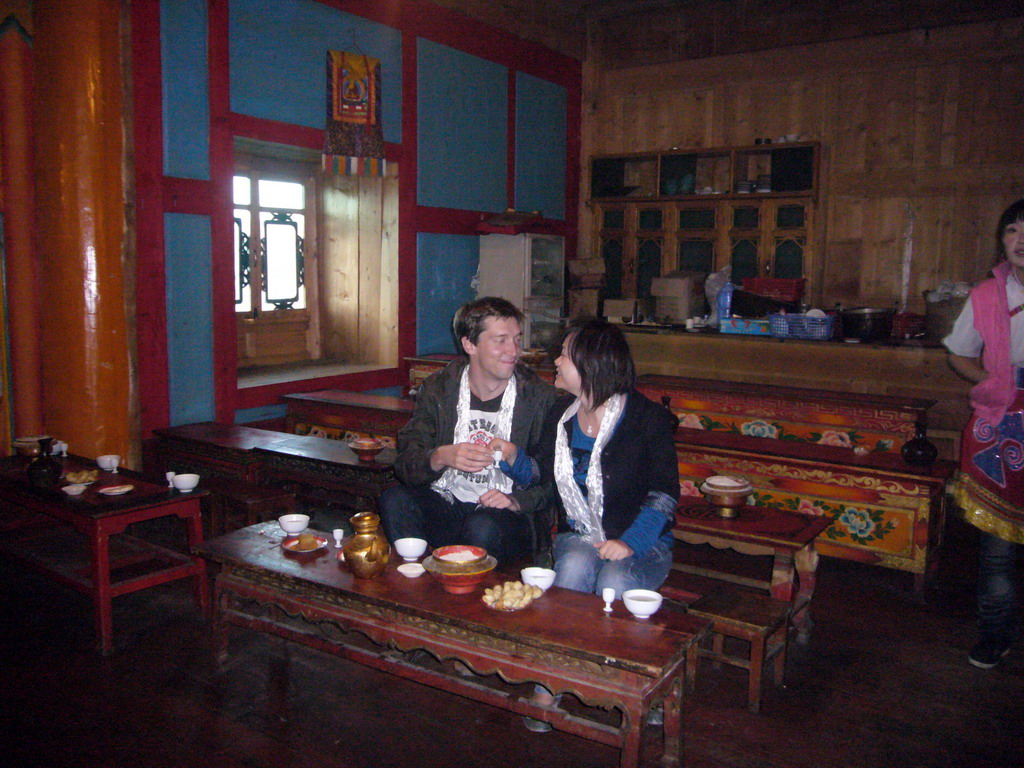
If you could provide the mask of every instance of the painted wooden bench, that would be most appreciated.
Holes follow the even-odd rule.
[[[394,447],[398,432],[405,424],[412,414],[414,403],[412,399],[394,396],[374,395],[335,389],[285,395],[286,407],[286,432],[347,441],[360,437],[372,437],[380,439],[387,447]]]
[[[638,389],[657,403],[667,395],[672,410],[680,420],[680,426],[689,429],[735,435],[847,448],[860,448],[872,452],[899,453],[904,443],[914,437],[917,423],[927,424],[927,411],[934,404],[931,400],[764,385],[760,385],[650,374],[639,377]]]
[[[774,507],[832,518],[831,524],[817,537],[816,546],[820,554],[907,571],[915,576],[915,589],[922,590],[925,576],[935,564],[942,537],[946,507],[945,484],[957,467],[954,462],[938,461],[928,468],[909,466],[898,453],[878,452],[858,456],[851,449],[682,428],[676,431],[676,446],[683,496],[700,496],[700,483],[711,475],[730,474],[746,477],[755,488],[747,503],[760,507]]]
[[[957,467],[953,461],[938,461],[929,467],[913,466],[904,461],[899,449],[915,435],[917,423],[926,424],[929,400],[732,383],[649,374],[640,378],[639,388],[647,397],[665,402],[681,422],[675,436],[682,496],[700,496],[700,484],[711,475],[725,474],[745,476],[755,487],[748,504],[829,516],[833,523],[817,538],[818,553],[912,572],[919,591],[941,543],[946,507],[945,484]]]

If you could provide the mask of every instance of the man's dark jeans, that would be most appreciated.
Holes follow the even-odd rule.
[[[1018,608],[1016,600],[1016,561],[1018,545],[985,532],[979,532],[979,565],[977,595],[980,640],[994,642],[1008,646],[1012,644],[1016,633]]]
[[[531,554],[532,538],[530,523],[525,515],[508,509],[486,508],[473,503],[455,501],[451,504],[441,495],[427,486],[414,486],[398,485],[387,489],[380,498],[380,509],[383,528],[388,539],[392,542],[399,538],[412,537],[426,539],[430,550],[450,544],[469,544],[482,547],[497,559],[499,567]]]

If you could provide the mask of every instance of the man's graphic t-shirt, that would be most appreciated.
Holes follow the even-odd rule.
[[[497,415],[500,408],[502,395],[485,402],[471,393],[470,398],[469,431],[467,442],[474,443],[486,447],[496,435],[497,425]],[[493,485],[491,481],[494,472],[501,473],[499,468],[491,466],[477,473],[470,473],[456,470],[456,478],[450,489],[455,498],[462,502],[476,503],[481,495]]]

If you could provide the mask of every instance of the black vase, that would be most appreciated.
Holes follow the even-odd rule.
[[[901,449],[902,456],[908,464],[916,466],[929,466],[937,459],[937,447],[926,438],[926,425],[920,422],[915,425],[915,437],[904,444]]]
[[[42,488],[52,488],[58,485],[63,469],[61,462],[55,457],[51,455],[51,445],[54,438],[47,437],[39,440],[40,454],[33,459],[26,470],[30,482],[35,486]]]

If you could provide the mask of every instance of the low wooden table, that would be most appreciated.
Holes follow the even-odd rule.
[[[157,518],[174,516],[185,520],[189,547],[196,547],[202,544],[201,489],[187,494],[145,481],[138,473],[122,468],[116,473],[101,471],[97,480],[79,497],[69,497],[58,488],[40,489],[29,484],[25,470],[30,460],[18,456],[0,459],[0,499],[8,506],[0,516],[7,531],[0,541],[0,549],[59,582],[90,596],[94,604],[97,645],[102,653],[112,651],[112,598],[182,578],[193,578],[195,600],[205,614],[209,611],[205,561],[197,556],[187,556],[124,534],[128,525]],[[87,564],[78,563],[69,553],[75,550],[68,526],[87,538],[89,551]],[[65,460],[65,471],[97,468],[91,460],[69,455]],[[103,487],[131,484],[134,489],[122,495],[108,496],[98,493]],[[39,515],[45,520],[58,521],[66,525],[41,525]]]
[[[641,734],[649,707],[663,699],[665,718],[665,765],[681,764],[681,708],[686,670],[696,662],[697,642],[708,630],[708,622],[665,608],[648,620],[635,620],[618,601],[609,615],[597,596],[553,588],[523,611],[509,613],[493,610],[481,602],[482,588],[470,594],[449,595],[428,575],[409,580],[398,573],[394,561],[377,580],[359,580],[338,563],[334,546],[309,554],[292,554],[281,549],[281,529],[273,522],[242,529],[202,544],[196,552],[223,565],[215,583],[214,642],[220,660],[225,659],[230,624],[282,637],[415,681],[523,715],[543,719],[559,729],[619,748],[621,767],[638,765]],[[556,693],[569,692],[590,706],[619,709],[623,717],[618,727],[565,712],[542,708],[481,681],[414,664],[402,653],[422,648],[439,659],[457,659],[483,675],[497,673],[508,683],[540,683]],[[482,587],[504,579],[493,573]]]
[[[222,424],[214,422],[201,422],[153,430],[159,438],[157,450],[163,469],[182,473],[191,472],[207,477],[213,476],[237,479],[259,484],[259,456],[253,453],[254,448],[271,444],[290,437],[289,433],[230,424]]]
[[[253,448],[253,454],[259,459],[261,484],[294,492],[299,502],[315,506],[342,507],[349,511],[376,510],[378,497],[384,489],[397,482],[394,471],[395,449],[386,447],[373,461],[361,461],[344,442],[309,436],[296,436]]]
[[[718,548],[729,548],[744,554],[773,556],[771,582],[755,580],[720,571],[697,567],[679,562],[672,563],[674,569],[764,589],[777,599],[793,605],[792,622],[798,632],[798,640],[807,641],[811,626],[809,606],[815,588],[818,557],[814,543],[816,537],[832,523],[830,518],[808,515],[772,508],[743,506],[735,518],[722,518],[703,498],[683,497],[677,508],[673,535],[679,540],[694,544],[709,544]]]

